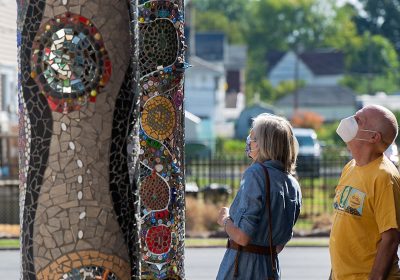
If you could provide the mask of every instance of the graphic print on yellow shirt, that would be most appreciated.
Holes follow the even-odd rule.
[[[338,188],[335,197],[333,206],[335,210],[342,211],[357,216],[362,216],[364,203],[365,199],[365,193],[353,187],[349,186],[338,186]]]

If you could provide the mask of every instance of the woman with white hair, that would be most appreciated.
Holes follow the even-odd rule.
[[[252,129],[246,141],[246,153],[254,162],[248,167],[243,176],[240,184],[240,188],[230,208],[223,207],[219,212],[218,222],[225,230],[229,237],[226,251],[218,272],[217,279],[280,279],[280,269],[277,255],[291,238],[293,227],[300,213],[301,199],[301,191],[298,182],[292,175],[295,170],[296,159],[298,151],[298,145],[290,124],[286,119],[269,114],[262,114],[253,119]]]

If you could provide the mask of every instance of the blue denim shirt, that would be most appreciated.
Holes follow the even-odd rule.
[[[234,224],[251,237],[250,243],[256,245],[269,246],[268,231],[268,215],[266,209],[266,193],[265,174],[261,164],[253,164],[245,171],[240,184],[240,188],[230,208],[229,212]],[[268,168],[270,180],[271,196],[272,233],[274,246],[280,245],[284,245],[292,238],[292,230],[300,212],[301,202],[301,192],[299,184],[295,178],[284,171],[283,165],[278,161],[270,161],[262,163]],[[238,279],[265,279],[272,276],[270,261],[270,256],[261,255],[252,253],[241,252],[239,256]],[[231,249],[227,249],[220,266],[217,278],[218,280],[227,279],[234,279],[233,275],[234,271],[234,264],[237,251]],[[274,279],[280,279],[279,261],[277,257],[276,261],[278,272]]]

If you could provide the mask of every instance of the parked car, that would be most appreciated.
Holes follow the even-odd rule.
[[[300,177],[318,177],[319,175],[320,164],[321,154],[321,147],[317,138],[317,135],[314,129],[306,128],[294,128],[293,132],[299,144],[299,151],[297,163],[297,172]]]
[[[390,145],[384,153],[389,159],[392,163],[393,162],[396,167],[399,167],[399,154],[397,145],[394,143]]]

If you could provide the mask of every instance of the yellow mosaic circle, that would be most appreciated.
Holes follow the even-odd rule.
[[[147,101],[144,106],[142,113],[141,121],[142,127],[145,133],[152,138],[160,141],[165,139],[169,137],[172,133],[175,127],[176,120],[175,109],[172,102],[167,98],[163,96],[155,96]]]

